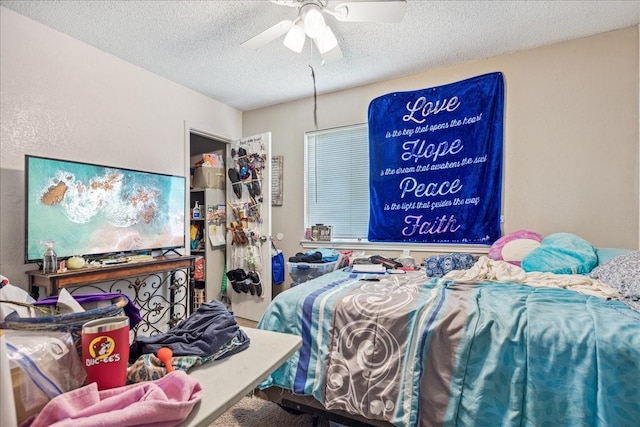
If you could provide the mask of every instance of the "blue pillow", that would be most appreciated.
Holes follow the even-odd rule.
[[[623,294],[622,302],[634,309],[640,311],[640,251],[628,251],[627,253],[618,256],[595,268],[589,275],[589,277],[600,280],[619,291]]]
[[[627,249],[611,248],[597,248],[596,251],[598,258],[598,266],[602,265],[611,259],[621,255],[627,254],[632,251]]]
[[[464,270],[469,269],[474,265],[475,261],[473,255],[469,253],[449,253],[451,254],[436,255],[429,257],[424,260],[425,269],[427,277],[441,277],[453,270]]]
[[[597,253],[595,247],[585,240],[571,233],[556,233],[548,236],[543,239],[540,246],[529,253],[522,261],[522,268],[527,272],[549,272],[559,274],[586,274],[596,267],[598,260]]]

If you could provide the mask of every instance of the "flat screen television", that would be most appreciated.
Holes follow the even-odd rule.
[[[154,250],[170,250],[184,247],[185,241],[186,182],[185,177],[65,160],[25,155],[25,207],[26,211],[25,232],[25,263],[42,262],[44,250],[43,241],[55,241],[54,248],[59,259],[64,259],[75,255],[96,258],[113,254],[147,253]]]

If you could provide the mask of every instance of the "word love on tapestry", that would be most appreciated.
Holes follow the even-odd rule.
[[[500,237],[500,225],[504,98],[503,77],[501,73],[490,73],[443,86],[408,92],[391,93],[375,99],[370,103],[368,115],[370,154],[370,215],[368,241],[413,242],[452,244],[490,244]]]

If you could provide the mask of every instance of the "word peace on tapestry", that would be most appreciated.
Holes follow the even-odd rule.
[[[504,98],[503,77],[501,73],[490,73],[443,86],[408,92],[391,93],[375,99],[370,103],[368,115],[370,153],[370,215],[368,237],[369,241],[410,242],[453,244],[490,244],[500,237],[500,225]]]

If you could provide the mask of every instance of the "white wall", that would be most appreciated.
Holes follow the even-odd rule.
[[[318,127],[327,128],[366,122],[370,100],[387,93],[432,87],[495,71],[503,72],[505,80],[504,232],[525,228],[547,235],[556,232],[572,232],[600,247],[639,248],[639,168],[638,95],[639,75],[638,26],[594,36],[427,72],[318,97]],[[284,205],[273,208],[273,234],[284,233],[284,239],[278,243],[288,257],[303,249],[299,244],[304,232],[303,203],[303,140],[305,131],[314,130],[312,98],[251,111],[243,113],[243,134],[251,134],[270,130],[273,134],[273,155],[284,155]],[[320,91],[322,83],[322,67],[315,71]],[[397,257],[398,251],[389,254]]]
[[[38,267],[23,263],[24,229],[24,154],[30,154],[75,160],[185,176],[185,122],[216,135],[228,138],[241,137],[241,112],[148,72],[6,9],[0,8],[0,222],[0,272],[16,284],[27,284],[24,272]]]

